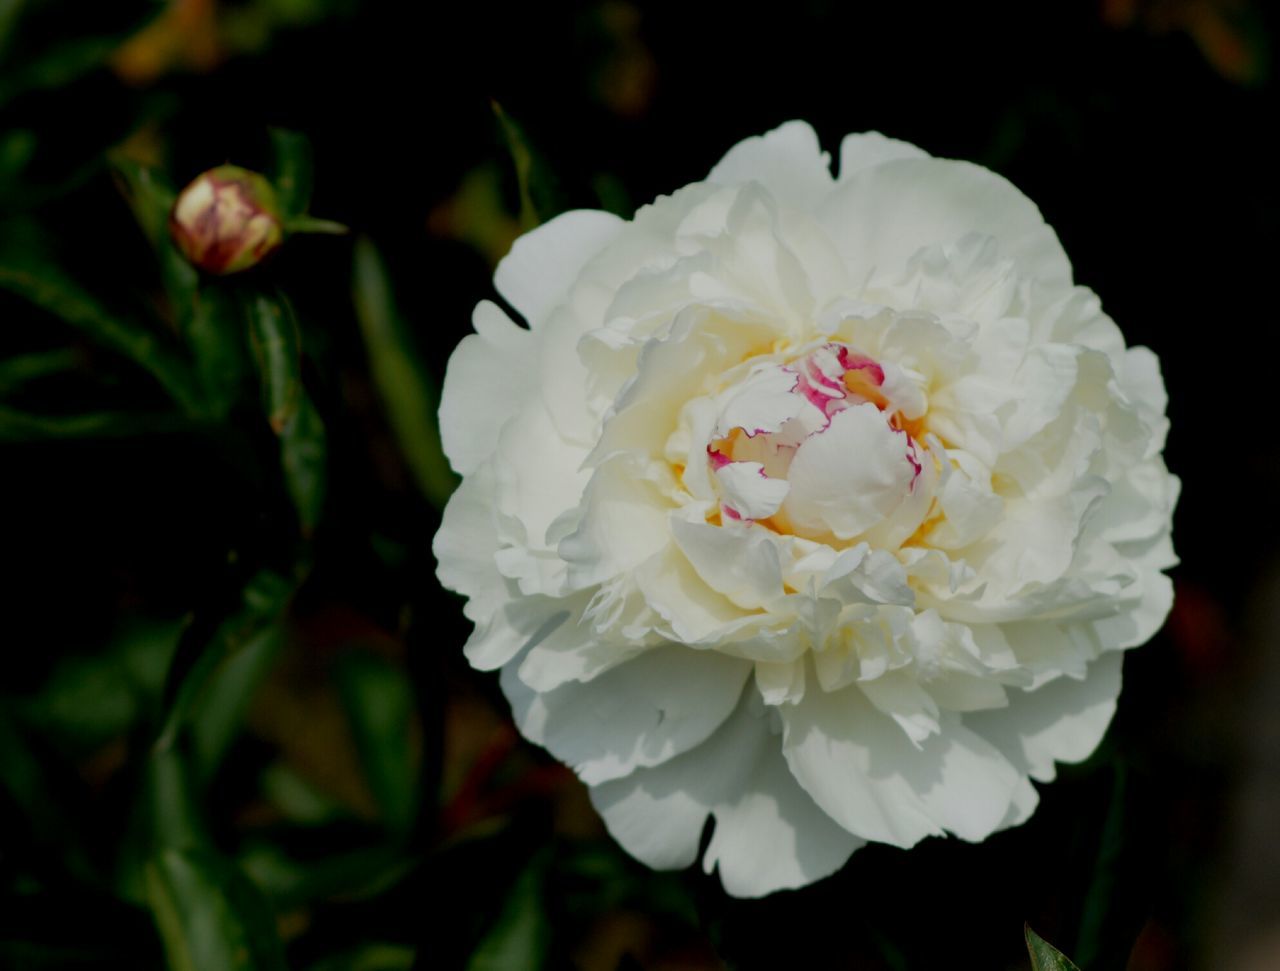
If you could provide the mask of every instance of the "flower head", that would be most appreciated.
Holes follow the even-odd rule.
[[[494,282],[527,326],[485,301],[449,364],[441,411],[443,445],[462,479],[434,543],[442,582],[465,596],[476,629],[465,650],[474,666],[498,670],[520,730],[577,770],[614,837],[639,860],[664,869],[693,863],[708,816],[715,824],[702,861],[734,895],[758,895],[825,877],[869,840],[905,847],[946,832],[973,842],[1028,818],[1057,763],[1087,757],[1107,728],[1119,690],[1121,651],[1148,640],[1170,609],[1170,518],[1179,485],[1162,464],[1166,399],[1155,355],[1127,345],[1090,290],[1073,285],[1070,263],[1034,205],[999,175],[870,133],[845,137],[835,179],[810,127],[796,122],[735,146],[707,178],[643,208],[628,222],[600,212],[571,211],[518,240]]]
[[[223,165],[202,173],[179,194],[170,217],[171,233],[177,245],[190,262],[209,273],[223,275],[239,272],[255,266],[282,244],[284,233],[281,213],[272,184],[260,174],[232,165]]]

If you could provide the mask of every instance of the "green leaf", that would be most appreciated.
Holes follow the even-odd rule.
[[[38,246],[20,247],[17,240],[0,250],[0,286],[64,321],[94,341],[122,355],[150,373],[174,400],[190,415],[201,412],[201,400],[194,392],[190,368],[143,325],[125,316],[110,311],[38,251]]]
[[[185,746],[154,748],[147,763],[144,790],[146,816],[143,831],[136,833],[137,843],[133,849],[158,847],[185,850],[205,848],[210,842],[205,821],[202,802],[196,788]]]
[[[409,971],[413,966],[415,952],[413,948],[395,944],[367,944],[355,950],[326,958],[310,966],[309,971]]]
[[[374,244],[367,237],[356,241],[354,256],[354,299],[373,378],[386,411],[388,420],[416,484],[424,496],[438,507],[442,507],[456,486],[457,480],[444,457],[436,418],[439,400],[435,386],[420,363],[407,327],[396,307],[386,268]]]
[[[93,869],[80,845],[80,820],[68,814],[55,798],[50,783],[51,770],[7,711],[0,709],[0,793],[6,794],[25,819],[38,843],[57,853],[67,868],[81,880],[93,880]]]
[[[279,761],[263,770],[260,780],[261,792],[265,799],[289,821],[307,826],[321,825],[344,817],[348,812],[342,803],[316,787],[287,763]]]
[[[80,364],[82,357],[75,349],[65,348],[50,351],[38,352],[16,356],[0,362],[0,395],[10,394],[33,382],[73,370]]]
[[[180,732],[188,725],[193,710],[221,665],[255,643],[257,638],[280,618],[296,587],[296,583],[272,571],[264,570],[255,575],[244,588],[238,609],[217,626],[211,637],[204,639],[195,627],[188,628],[171,664],[166,686],[163,725],[156,743],[156,750],[166,750],[174,745]]]
[[[169,217],[177,195],[166,178],[159,170],[141,164],[116,151],[108,157],[119,189],[145,236],[157,254],[167,295],[179,307],[191,300],[198,283],[198,272],[182,255],[173,242],[169,229]]]
[[[238,869],[210,854],[190,851],[166,850],[149,861],[146,871],[147,895],[171,971],[285,971],[287,966],[268,903]]]
[[[300,527],[304,536],[308,536],[313,532],[321,517],[326,492],[327,442],[324,423],[310,398],[304,394],[296,414],[281,432],[281,459],[286,485],[298,514]]]
[[[1094,965],[1101,953],[1109,920],[1115,920],[1116,883],[1119,878],[1125,840],[1125,797],[1128,790],[1128,773],[1123,760],[1116,756],[1112,760],[1111,796],[1098,840],[1098,852],[1093,861],[1093,877],[1085,894],[1079,934],[1075,937],[1075,955],[1086,965]]]
[[[310,535],[320,519],[325,497],[327,464],[327,440],[323,421],[302,384],[299,330],[292,309],[283,297],[258,293],[248,300],[246,306],[268,421],[280,440],[282,470],[286,487],[294,504],[303,534]]]
[[[312,901],[340,896],[346,900],[367,899],[380,895],[412,873],[420,864],[419,860],[405,852],[405,847],[387,843],[345,851],[337,851],[318,858],[294,859],[276,842],[263,840],[242,850],[238,860],[243,869],[280,909],[286,910],[306,905]]]
[[[547,966],[551,932],[550,921],[544,905],[544,885],[549,856],[540,852],[525,868],[510,891],[499,916],[470,957],[466,971],[504,971],[515,968],[537,971]]]
[[[335,674],[367,781],[388,827],[398,835],[408,834],[417,816],[419,791],[418,760],[413,748],[413,723],[414,701],[411,686],[403,672],[375,655],[352,651],[340,660]]]
[[[119,44],[115,39],[92,37],[67,41],[50,50],[42,59],[27,64],[0,80],[0,106],[27,91],[65,87],[77,78],[100,65]]]
[[[204,396],[212,415],[224,419],[238,399],[248,377],[248,358],[241,314],[237,303],[235,282],[206,279],[200,279],[187,304],[178,308],[178,322],[195,362]]]
[[[140,29],[165,7],[159,0],[118,0],[110,6],[111,23],[104,23],[102,16],[85,18],[79,15],[76,3],[60,3],[49,0],[40,3],[5,0],[0,5],[0,55],[6,62],[0,77],[0,105],[29,91],[64,87],[103,64],[129,34]],[[56,39],[50,43],[30,42],[31,33]],[[92,26],[93,33],[80,33],[77,28],[86,23]],[[61,30],[50,29],[56,22]]]
[[[277,193],[277,197],[286,220],[304,215],[307,211],[311,200],[313,181],[313,167],[312,150],[309,140],[304,134],[286,129],[274,128],[270,130],[273,159],[271,178]]]
[[[492,105],[515,169],[521,206],[520,217],[522,228],[527,231],[563,212],[565,208],[564,199],[553,170],[535,150],[523,130],[495,100]]]
[[[227,657],[210,678],[205,689],[193,704],[190,719],[192,742],[191,759],[199,782],[205,785],[209,782],[242,727],[243,719],[256,689],[278,656],[283,643],[283,625],[276,622],[252,637],[244,646]]]
[[[50,439],[76,439],[110,437],[128,437],[177,431],[187,427],[187,421],[179,416],[136,413],[106,412],[57,416],[31,414],[0,406],[0,441],[36,441]]]
[[[130,732],[150,715],[159,699],[165,675],[182,630],[181,621],[137,620],[120,629],[98,654],[65,656],[56,666],[39,692],[20,707],[22,720],[76,755],[85,755]]]
[[[279,435],[297,414],[303,394],[301,375],[301,356],[300,337],[295,319],[282,300],[259,293],[248,297],[245,308],[249,323],[249,332],[261,384],[264,410],[274,432]]]
[[[1038,936],[1028,925],[1024,925],[1024,932],[1026,943],[1031,960],[1032,971],[1081,971],[1076,965],[1056,948]]]

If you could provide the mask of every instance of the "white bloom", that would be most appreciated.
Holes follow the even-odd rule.
[[[1070,263],[1034,205],[999,175],[870,133],[845,137],[835,178],[811,128],[795,122],[736,146],[706,179],[640,210],[629,223],[599,211],[570,211],[520,239],[496,271],[496,286],[529,326],[484,301],[449,364],[440,419],[446,452],[463,479],[434,543],[443,584],[463,594],[476,629],[465,654],[477,668],[498,669],[521,731],[576,769],[615,838],[637,858],[659,869],[692,864],[709,814],[715,825],[703,861],[734,895],[755,896],[825,877],[868,840],[904,847],[946,831],[973,842],[1028,818],[1057,761],[1078,761],[1093,751],[1115,710],[1123,650],[1148,640],[1170,609],[1170,520],[1179,485],[1162,464],[1166,399],[1155,355],[1129,347],[1090,291],[1073,285]]]

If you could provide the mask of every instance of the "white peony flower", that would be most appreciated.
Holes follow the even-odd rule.
[[[1170,610],[1170,520],[1179,485],[1162,464],[1166,397],[1155,355],[1128,347],[1092,292],[1073,285],[1070,263],[1034,205],[999,175],[868,132],[844,138],[835,179],[810,127],[796,121],[735,146],[707,178],[641,209],[630,222],[597,211],[570,211],[516,241],[494,283],[528,326],[486,300],[449,364],[440,416],[444,446],[462,480],[434,543],[442,583],[468,597],[465,613],[477,625],[465,654],[478,669],[498,669],[520,731],[576,769],[612,834],[634,856],[657,869],[694,862],[708,816],[715,820],[702,862],[733,895],[756,896],[826,877],[868,840],[904,847],[946,832],[974,842],[1027,819],[1058,761],[1081,761],[1096,747],[1116,707],[1123,650],[1148,640]]]

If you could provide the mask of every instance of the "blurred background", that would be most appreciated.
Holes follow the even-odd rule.
[[[1273,435],[1276,233],[1274,8],[1249,0],[1116,0],[923,7],[796,0],[765,15],[724,4],[404,4],[383,0],[0,0],[0,483],[5,511],[0,734],[0,967],[23,969],[614,969],[1027,967],[1023,921],[1089,969],[1280,969],[1280,520],[1265,509],[1280,472]],[[999,170],[1034,199],[1129,340],[1159,353],[1171,395],[1168,464],[1185,482],[1175,526],[1178,601],[1163,633],[1129,657],[1117,719],[1101,749],[1083,766],[1064,767],[1029,824],[976,845],[934,839],[909,852],[873,846],[822,884],[755,902],[726,899],[712,876],[649,873],[611,844],[573,775],[516,736],[494,678],[468,670],[459,600],[438,588],[429,542],[454,479],[440,456],[433,410],[446,361],[514,236],[564,208],[595,207],[622,213],[704,175],[731,144],[795,116],[812,121],[830,151],[845,132],[872,129]],[[164,227],[173,192],[204,169],[229,161],[269,173],[288,187],[288,205],[350,226],[348,236],[298,236],[257,270],[225,280],[201,277],[177,256]]]

